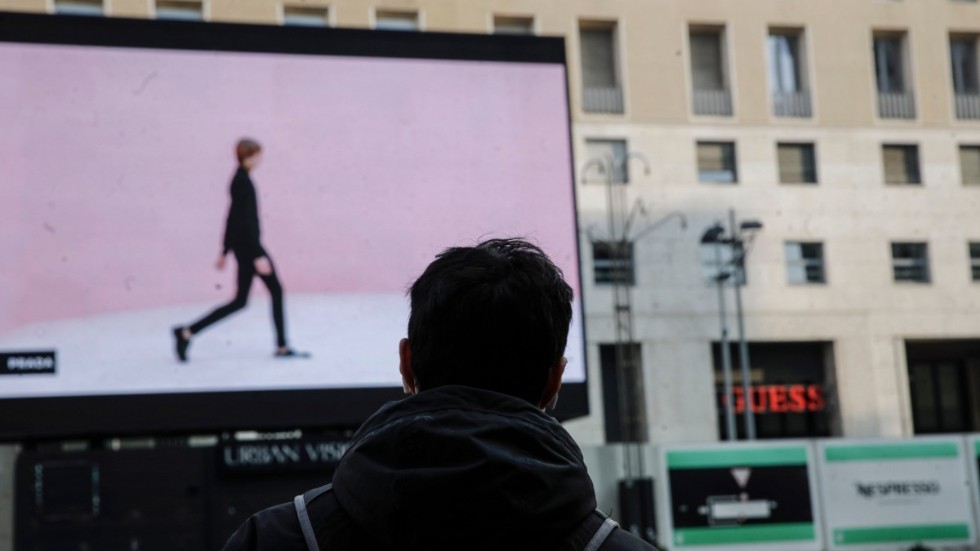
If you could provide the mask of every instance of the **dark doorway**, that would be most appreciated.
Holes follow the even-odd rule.
[[[906,341],[906,350],[914,432],[920,434],[970,432],[980,429],[980,340],[946,340],[942,341]]]

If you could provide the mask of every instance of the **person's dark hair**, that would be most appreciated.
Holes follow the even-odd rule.
[[[564,354],[572,313],[573,291],[563,278],[561,270],[536,246],[520,239],[490,239],[472,247],[449,248],[438,255],[410,288],[411,311],[408,326],[412,370],[421,391],[451,384],[482,388],[523,398],[536,405],[542,396],[549,372]]]
[[[256,141],[249,138],[243,138],[236,144],[236,154],[239,164],[243,164],[244,160],[256,154],[261,151],[261,145]]]

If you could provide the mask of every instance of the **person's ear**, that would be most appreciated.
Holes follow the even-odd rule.
[[[557,363],[550,369],[548,376],[547,382],[538,406],[541,409],[549,408],[553,409],[557,403],[558,395],[560,390],[562,377],[567,363],[567,358],[561,357]]]
[[[417,386],[411,364],[411,350],[408,338],[402,338],[399,343],[399,370],[402,378],[404,393],[412,395],[417,394]]]

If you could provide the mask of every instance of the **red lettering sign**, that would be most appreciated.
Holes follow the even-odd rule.
[[[754,385],[750,386],[752,412],[757,414],[772,413],[792,413],[815,412],[823,411],[826,405],[822,387],[818,385],[809,385],[795,384],[793,385]],[[743,413],[745,409],[745,404],[743,388],[739,385],[732,388],[735,413]],[[722,392],[721,399],[721,407],[725,408],[726,398]]]

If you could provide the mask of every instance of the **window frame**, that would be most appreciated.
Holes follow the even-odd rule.
[[[824,285],[828,284],[826,255],[823,241],[794,241],[784,241],[784,255],[785,265],[787,272],[787,282],[791,285]],[[817,258],[807,258],[804,253],[804,246],[815,246],[819,252]],[[802,268],[804,279],[800,281],[794,281],[792,276],[793,268]],[[819,280],[812,280],[808,279],[808,268],[814,267],[819,270]],[[800,259],[791,259],[789,252],[790,246],[798,246],[800,254]]]
[[[930,266],[929,249],[927,241],[891,241],[890,245],[893,282],[901,284],[929,284],[933,281]],[[896,247],[920,247],[923,253],[921,257],[896,257]],[[922,278],[917,278],[899,277],[899,270],[912,270],[917,268],[921,269]]]
[[[881,147],[882,163],[882,179],[886,185],[893,186],[922,186],[923,184],[921,157],[918,144],[902,143],[882,143]],[[902,162],[905,172],[904,181],[897,181],[889,180],[888,162],[886,152],[889,150],[900,150],[904,153]],[[910,172],[910,168],[914,166],[914,171]],[[908,157],[908,153],[912,153],[912,157]]]
[[[631,241],[619,241],[595,240],[591,242],[593,282],[596,286],[611,286],[621,284],[629,286],[636,286],[636,280],[635,243]],[[617,259],[615,251],[619,244],[626,244],[626,250],[622,256]],[[608,252],[600,257],[600,247],[604,247]],[[616,278],[616,273],[621,273],[625,276],[621,281]]]
[[[720,140],[711,139],[707,140],[696,140],[695,145],[695,158],[699,184],[700,183],[735,185],[739,183],[738,157],[737,144],[736,140]],[[706,174],[713,173],[723,173],[727,171],[723,170],[707,170],[702,168],[701,161],[701,152],[700,150],[702,146],[721,146],[728,149],[723,149],[721,157],[723,163],[730,160],[731,166],[728,171],[731,175],[731,179],[727,179],[711,177],[705,177]]]

